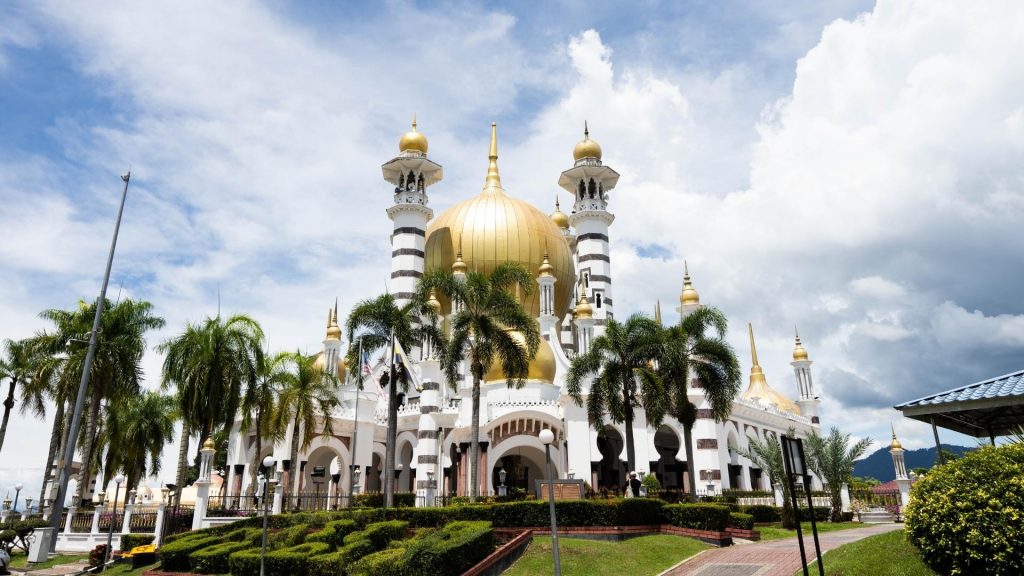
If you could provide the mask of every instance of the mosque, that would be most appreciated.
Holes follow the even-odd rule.
[[[471,268],[488,273],[504,261],[521,263],[536,277],[538,289],[523,306],[537,319],[542,339],[523,388],[510,390],[497,364],[486,373],[481,391],[479,494],[496,494],[500,485],[531,490],[536,479],[545,478],[545,450],[537,434],[547,428],[555,434],[552,456],[557,476],[586,480],[594,489],[622,487],[627,476],[624,424],[605,420],[600,434],[564,388],[571,359],[604,331],[607,320],[614,317],[613,274],[609,250],[617,172],[603,161],[602,148],[587,131],[572,151],[572,162],[556,181],[572,201],[568,215],[557,205],[550,216],[504,189],[499,174],[496,126],[492,125],[487,176],[479,194],[454,205],[435,217],[427,190],[443,180],[443,168],[428,155],[428,140],[413,121],[412,128],[400,138],[398,155],[382,165],[383,178],[395,192],[386,212],[391,221],[391,291],[399,304],[409,301],[424,270],[447,267],[457,274]],[[375,384],[389,367],[383,359],[372,365],[363,390],[357,390],[354,377],[346,379],[345,348],[336,310],[329,312],[326,333],[317,362],[336,369],[343,386],[339,393],[343,405],[333,414],[333,434],[319,436],[299,454],[297,468],[289,460],[290,437],[264,447],[262,457],[272,454],[292,493],[347,494],[351,481],[349,471],[354,463],[357,492],[382,490],[386,438],[387,394]],[[751,367],[748,388],[736,399],[729,420],[716,423],[698,381],[690,383],[690,399],[699,409],[692,436],[698,490],[771,489],[766,474],[736,452],[752,437],[781,434],[793,427],[801,437],[819,428],[818,405],[807,352],[797,335],[791,363],[795,373],[797,401],[770,387],[758,359],[750,327]],[[456,391],[444,383],[437,358],[427,346],[419,346],[408,353],[416,389],[401,397],[396,448],[396,492],[415,492],[420,495],[468,495],[472,381],[467,369]],[[686,488],[686,454],[681,423],[669,417],[657,428],[648,426],[641,408],[633,421],[637,472],[655,474],[666,488]],[[228,446],[227,494],[236,495],[247,492],[255,442],[253,430],[242,430],[240,419],[233,429]],[[703,306],[687,270],[684,274],[677,312],[685,316]],[[450,302],[431,298],[443,318],[451,312]]]

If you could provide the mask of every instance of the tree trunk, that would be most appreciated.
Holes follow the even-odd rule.
[[[38,502],[42,511],[46,501],[47,486],[53,478],[53,469],[54,463],[64,427],[63,424],[65,408],[63,401],[58,401],[52,428],[50,441],[41,490]]]
[[[830,493],[832,505],[831,518],[831,522],[842,522],[843,518],[842,503],[841,494],[840,490],[831,490],[830,486]]]
[[[254,458],[250,468],[250,483],[246,492],[250,495],[254,495],[257,488],[257,480],[259,469],[262,464],[262,440],[261,436],[262,422],[261,410],[258,409],[255,421],[255,431],[256,429],[254,452]],[[266,471],[267,476],[269,479],[269,471]]]
[[[696,480],[697,482],[695,467],[693,449],[692,430],[692,426],[684,426],[683,431],[686,457],[687,459],[687,473],[689,480],[689,485],[688,489],[689,501],[692,503],[696,502]]]
[[[293,425],[290,452],[289,478],[286,487],[285,502],[287,503],[289,498],[297,491],[299,477],[301,472],[298,460],[299,432],[300,428],[298,419],[298,415],[296,412]]]
[[[14,395],[17,382],[17,378],[12,378],[9,384],[9,389],[7,397],[3,403],[4,411],[2,422],[0,425],[0,450],[2,450],[10,414],[15,402]]]
[[[475,502],[479,493],[479,473],[480,451],[479,439],[480,425],[480,379],[477,375],[480,371],[473,369],[472,405],[471,435],[470,462],[470,501]]]
[[[93,467],[94,448],[98,425],[100,399],[100,387],[94,383],[94,389],[90,399],[88,420],[85,432],[86,436],[82,454],[82,468],[79,476],[78,495],[80,503],[84,502],[86,494],[92,490],[91,476]],[[69,439],[69,442],[76,443],[77,439]]]
[[[634,437],[632,425],[633,421],[633,409],[632,396],[630,392],[628,383],[624,383],[625,423],[625,438],[627,453],[627,487],[629,483],[629,473],[635,471],[635,456]],[[629,377],[633,377],[631,373]]]
[[[394,360],[396,349],[396,343],[392,334],[391,349],[391,360],[388,385],[389,385],[388,410],[387,440],[385,449],[384,476],[384,508],[390,508],[394,506],[395,448],[397,433],[397,381]]]
[[[186,473],[188,462],[188,451],[190,439],[190,432],[188,423],[182,419],[182,428],[179,443],[179,449],[176,478],[175,482],[176,486],[175,491],[175,507],[180,503],[180,496],[186,480]]]

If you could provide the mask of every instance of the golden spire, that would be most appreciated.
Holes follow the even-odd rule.
[[[573,154],[574,160],[578,161],[585,158],[592,158],[600,161],[602,156],[602,151],[599,144],[589,138],[589,130],[586,120],[585,122],[584,139],[577,143],[574,149]]]
[[[489,161],[487,175],[485,185],[485,190],[502,190],[501,182],[497,162],[498,157],[497,134],[496,123],[492,123],[491,136],[489,152]]]
[[[585,292],[581,292],[580,298],[574,310],[576,319],[592,319],[592,307],[589,303],[586,297]]]
[[[748,330],[751,348],[752,365],[748,387],[741,397],[745,399],[773,405],[780,410],[796,414],[800,413],[797,404],[771,388],[768,384],[762,368],[759,364],[753,332],[752,324],[748,323]]]
[[[332,340],[340,340],[341,330],[337,320],[337,301],[333,310],[333,311],[329,309],[329,319],[326,338]]]
[[[414,113],[411,130],[405,133],[400,140],[399,146],[400,152],[416,151],[426,155],[428,150],[428,144],[427,140],[423,134],[418,132],[416,116]]]
[[[441,314],[441,304],[437,297],[436,288],[431,287],[427,304],[436,314]]]
[[[554,275],[555,267],[549,262],[549,255],[546,240],[545,243],[545,250],[542,262],[538,270],[539,274],[537,275],[540,277],[550,277]]]
[[[654,318],[658,325],[662,327],[662,320],[660,302],[659,298],[656,303]]]
[[[809,359],[808,354],[806,350],[803,346],[797,329],[795,327],[795,347],[793,353],[793,362],[806,361]]]
[[[897,437],[895,431],[894,426],[891,421],[892,437],[892,441],[890,446],[890,450],[902,450],[902,446]]]
[[[462,238],[460,234],[458,242],[458,249],[455,262],[452,265],[452,272],[455,274],[465,274],[469,268],[463,260],[462,245]]]
[[[684,259],[684,284],[679,299],[681,306],[694,305],[700,304],[699,295],[693,287],[688,270],[688,264]]]
[[[555,205],[556,209],[550,216],[551,221],[563,231],[568,230],[570,224],[568,216],[560,210],[560,205],[557,195]]]

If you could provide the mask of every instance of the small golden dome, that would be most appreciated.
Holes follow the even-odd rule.
[[[208,437],[206,441],[204,442],[203,447],[204,450],[214,450],[216,445],[212,437]]]
[[[554,276],[555,267],[550,263],[548,252],[545,248],[544,258],[538,270],[538,277],[550,277]]]
[[[688,272],[688,265],[684,260],[684,284],[679,298],[680,304],[684,306],[691,305],[696,305],[700,303],[698,292],[693,288],[690,276]]]
[[[336,369],[336,375],[340,383],[345,381],[347,370],[347,365],[345,360],[342,356],[337,362]],[[319,352],[316,356],[313,365],[314,370],[322,371],[326,370],[324,356],[323,352]]]
[[[902,446],[897,438],[895,433],[894,426],[890,425],[892,426],[892,441],[890,446],[890,450],[902,450]]]
[[[793,353],[793,361],[796,362],[803,361],[807,361],[809,357],[807,350],[803,346],[799,335],[797,331],[795,342],[795,347]]]
[[[468,266],[463,259],[461,235],[459,238],[458,249],[455,260],[451,266],[452,272],[455,274],[464,274],[468,271]]]
[[[400,152],[417,151],[423,154],[427,154],[428,148],[428,143],[426,138],[422,133],[418,132],[415,115],[412,124],[412,129],[404,134],[401,138],[399,144],[399,148]]]
[[[576,319],[591,319],[593,309],[586,298],[585,294],[581,294],[580,300],[576,306],[574,311]]]
[[[547,383],[553,383],[556,369],[555,357],[547,340],[541,338],[536,354],[530,362],[526,379],[539,381]],[[483,379],[485,383],[504,381],[507,379],[503,371],[499,360],[495,360],[485,374]],[[525,349],[525,337],[519,331],[513,331],[509,334]]]
[[[336,307],[333,311],[329,311],[328,317],[329,319],[326,334],[326,338],[332,340],[340,340],[342,331],[337,321],[337,311]]]
[[[436,291],[435,287],[430,289],[429,298],[426,304],[437,314],[441,314],[442,307],[440,302],[437,297]]]
[[[561,211],[558,199],[556,197],[556,209],[550,216],[551,221],[562,230],[568,230],[570,226],[569,217]]]
[[[602,150],[599,144],[589,138],[589,130],[585,121],[585,126],[584,139],[577,143],[573,151],[574,160],[578,161],[585,158],[593,158],[600,161],[602,157]]]

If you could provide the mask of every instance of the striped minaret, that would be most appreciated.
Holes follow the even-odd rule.
[[[433,215],[432,209],[428,207],[427,187],[443,179],[442,167],[427,158],[428,143],[424,135],[418,132],[415,117],[411,130],[403,135],[399,144],[400,154],[382,166],[384,180],[394,185],[394,204],[386,210],[394,225],[391,238],[392,250],[392,269],[389,289],[400,305],[407,303],[414,293],[417,281],[424,273],[424,255],[426,227]]]
[[[593,308],[594,331],[596,336],[601,334],[608,319],[613,317],[613,310],[608,229],[615,218],[607,209],[608,193],[617,183],[619,174],[609,167],[602,164],[602,153],[600,145],[589,138],[589,131],[585,124],[584,139],[576,145],[573,152],[574,166],[562,173],[559,179],[559,185],[574,195],[575,201],[570,221],[576,235],[577,270],[583,281],[583,290]]]

